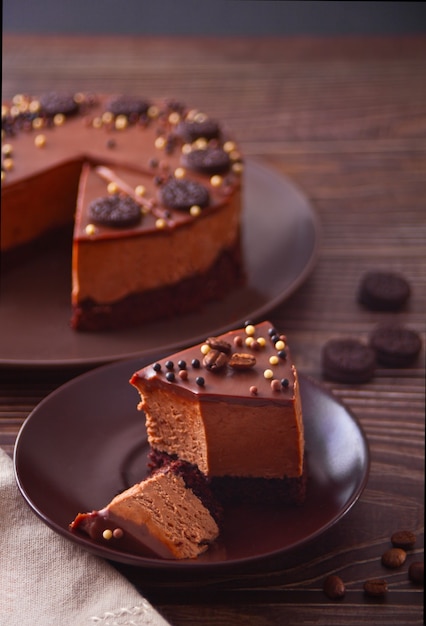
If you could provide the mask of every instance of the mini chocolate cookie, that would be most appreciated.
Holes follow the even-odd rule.
[[[231,166],[231,160],[227,152],[226,152],[221,148],[208,148],[204,149],[195,149],[182,156],[182,164],[189,169],[208,175],[220,174],[224,174],[228,172]]]
[[[393,324],[378,326],[372,333],[370,337],[370,346],[375,350],[378,362],[383,365],[389,367],[407,367],[413,364],[416,360],[420,352],[422,343],[418,333],[401,325]]]
[[[200,119],[188,120],[183,121],[178,124],[175,131],[178,136],[184,141],[188,143],[191,143],[202,137],[207,140],[215,139],[220,137],[220,126],[215,120],[205,117],[201,117]]]
[[[323,348],[322,353],[322,369],[325,377],[339,382],[348,383],[364,383],[369,381],[374,375],[376,363],[375,353],[372,348],[355,339],[349,338],[341,338],[328,341]]]
[[[41,113],[49,117],[53,117],[58,114],[68,115],[72,115],[78,112],[79,107],[72,94],[56,92],[50,92],[42,95],[39,99]]]
[[[202,209],[208,206],[210,199],[208,189],[200,183],[189,179],[179,179],[172,177],[161,187],[159,192],[161,201],[168,208],[185,211],[189,211],[190,208],[195,205]]]
[[[89,217],[94,224],[106,226],[114,228],[128,228],[137,225],[141,218],[141,210],[139,205],[128,196],[116,194],[109,196],[97,198],[89,205],[88,210]]]
[[[106,110],[116,116],[123,115],[128,117],[135,116],[140,116],[146,114],[150,105],[147,101],[134,97],[121,95],[113,98],[106,104]]]
[[[361,281],[358,293],[358,299],[361,304],[370,310],[381,311],[393,311],[401,309],[406,303],[410,295],[410,286],[407,280],[401,275],[395,272],[373,271],[365,274]]]

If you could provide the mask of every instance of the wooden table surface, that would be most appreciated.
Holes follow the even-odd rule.
[[[371,383],[351,386],[322,380],[320,361],[321,348],[330,337],[348,335],[365,340],[373,328],[390,314],[368,312],[356,303],[356,290],[362,274],[369,269],[392,269],[403,273],[412,285],[412,296],[406,310],[391,316],[420,332],[425,343],[426,277],[426,39],[198,39],[5,36],[3,42],[3,97],[20,92],[38,93],[50,88],[166,95],[191,103],[228,122],[246,155],[256,157],[279,171],[303,191],[320,219],[322,234],[318,261],[311,275],[297,292],[271,312],[269,318],[288,335],[299,370],[320,381],[355,413],[367,433],[371,454],[371,468],[366,490],[346,516],[317,540],[267,564],[193,581],[142,571],[125,571],[173,625],[229,625],[312,624],[328,626],[369,624],[406,625],[423,623],[423,589],[408,581],[408,562],[423,559],[424,429],[425,388],[424,349],[417,366],[402,370],[379,369]],[[0,369],[0,445],[12,455],[15,437],[26,416],[48,393],[79,372],[75,369],[33,371]],[[404,567],[387,571],[381,564],[381,554],[389,547],[391,533],[400,528],[415,531],[418,540]],[[344,600],[330,601],[322,591],[323,580],[330,573],[338,573],[348,586]],[[363,581],[379,577],[388,580],[389,591],[384,601],[367,599],[363,592]]]

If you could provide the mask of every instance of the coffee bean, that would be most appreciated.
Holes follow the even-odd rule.
[[[406,553],[403,549],[399,548],[389,548],[382,556],[382,564],[386,567],[390,569],[394,569],[398,568],[403,565],[406,559]]]
[[[229,363],[230,367],[236,370],[246,370],[252,368],[256,364],[256,360],[254,356],[248,353],[238,353],[234,352],[231,356]]]
[[[326,577],[324,582],[323,589],[325,595],[331,599],[340,599],[344,597],[346,589],[344,583],[340,577],[336,575],[330,575]]]
[[[391,536],[391,541],[393,546],[397,548],[410,549],[414,547],[416,540],[416,536],[413,532],[405,530],[397,531]]]
[[[411,563],[408,570],[408,575],[410,580],[414,583],[424,585],[424,561],[417,561]]]
[[[203,361],[203,365],[209,370],[213,372],[218,371],[224,368],[228,362],[229,358],[226,353],[218,350],[210,349],[204,357]]]
[[[205,343],[211,347],[213,349],[218,350],[227,354],[230,354],[232,350],[232,347],[230,343],[224,340],[219,339],[215,337],[208,337]]]
[[[386,595],[388,588],[386,581],[382,579],[370,579],[365,582],[363,587],[365,592],[367,596],[379,598]]]

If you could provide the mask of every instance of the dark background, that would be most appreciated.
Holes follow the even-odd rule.
[[[64,34],[69,33],[149,35],[260,35],[282,36],[305,35],[360,35],[426,34],[426,2],[326,1],[238,0],[3,0],[3,33],[37,33]]]

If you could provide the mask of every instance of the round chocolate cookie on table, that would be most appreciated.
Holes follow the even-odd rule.
[[[367,308],[374,311],[395,311],[401,309],[407,302],[410,296],[411,289],[409,284],[405,277],[395,272],[385,271],[372,271],[366,273],[361,280],[358,293],[358,301]]]
[[[375,372],[376,364],[376,355],[374,350],[369,346],[354,338],[338,338],[329,340],[324,346],[322,352],[322,367],[323,375],[327,378],[339,382],[351,384],[356,384],[365,383],[371,380]]]
[[[402,325],[396,324],[384,324],[377,327],[372,333],[370,337],[370,346],[374,349],[378,362],[384,366],[400,368],[407,367],[415,363],[420,352],[422,344],[420,336],[417,332]]]

